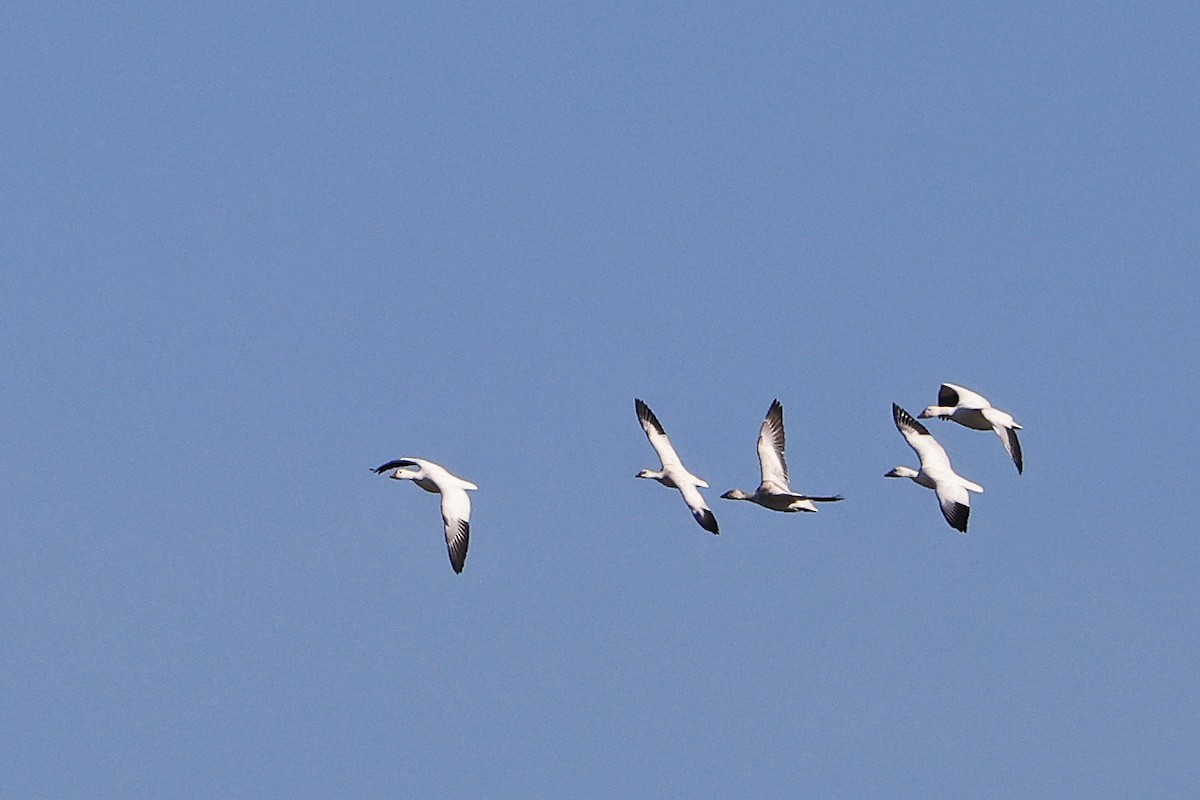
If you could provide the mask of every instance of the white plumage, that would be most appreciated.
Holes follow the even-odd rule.
[[[842,496],[807,496],[791,491],[785,453],[785,435],[782,404],[776,398],[770,407],[760,429],[757,445],[761,479],[758,487],[753,494],[739,489],[732,489],[722,495],[722,499],[741,500],[752,502],[769,509],[782,512],[817,511],[816,502],[830,502],[843,500]]]
[[[915,420],[903,409],[893,403],[893,417],[897,428],[919,457],[921,466],[919,471],[905,466],[898,466],[886,473],[886,477],[909,478],[919,485],[935,490],[940,508],[948,524],[961,532],[966,533],[970,507],[969,492],[983,492],[983,487],[955,473],[946,452],[923,425]]]
[[[395,471],[390,477],[396,480],[411,480],[418,486],[428,492],[440,494],[445,536],[450,561],[455,572],[460,574],[464,567],[469,541],[471,502],[467,491],[479,489],[475,484],[455,476],[438,464],[419,458],[406,457],[388,462],[372,470],[379,475],[394,469]]]
[[[927,407],[919,416],[923,418],[937,417],[944,420],[948,419],[974,430],[992,430],[997,434],[1020,474],[1023,473],[1023,457],[1016,431],[1022,428],[1009,413],[993,407],[987,399],[978,393],[950,383],[943,383],[939,388],[938,404]]]
[[[640,423],[650,443],[659,457],[662,467],[658,471],[643,469],[634,477],[651,479],[679,491],[697,522],[705,529],[714,534],[719,534],[718,524],[698,488],[708,488],[708,483],[692,474],[685,468],[654,413],[643,401],[635,398],[635,409]]]

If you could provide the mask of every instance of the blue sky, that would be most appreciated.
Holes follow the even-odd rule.
[[[1195,433],[1200,110],[1200,13],[1193,4],[1020,4],[977,10],[958,4],[619,4],[509,8],[475,4],[113,4],[100,10],[49,2],[0,11],[0,220],[4,503],[0,504],[0,795],[15,797],[863,797],[1196,796],[1198,727]],[[914,458],[890,421],[893,400],[917,414],[945,379],[979,390],[1022,422],[1027,471],[1018,477],[994,436],[932,421],[959,471],[981,484],[966,537],[944,525],[931,492],[882,474]],[[785,405],[794,484],[847,497],[817,514],[784,515],[718,499],[725,488],[754,488],[757,426],[773,397]],[[434,497],[367,471],[400,455],[425,456],[478,483],[466,571],[450,572]],[[674,493],[632,475],[657,464],[632,411],[635,396],[654,408],[691,470],[707,480],[722,536],[702,532]]]

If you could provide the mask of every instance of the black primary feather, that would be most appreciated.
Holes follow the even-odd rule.
[[[938,400],[938,405],[944,407],[956,407],[959,402],[959,393],[944,383],[939,389]]]
[[[915,419],[904,409],[893,403],[893,418],[898,429],[902,431],[906,428],[910,429],[921,435],[930,435],[928,429],[922,424]]]
[[[944,505],[942,508],[943,515],[952,528],[966,534],[968,520],[970,509],[967,505],[955,502],[948,509]]]
[[[388,462],[371,470],[377,474],[381,474],[387,471],[401,467],[416,466],[415,462],[404,459],[396,459]]]
[[[641,400],[635,398],[635,409],[640,422],[648,424],[660,435],[665,435],[665,431],[655,415],[649,407]]]

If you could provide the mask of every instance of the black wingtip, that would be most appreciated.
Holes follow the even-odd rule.
[[[406,459],[395,459],[371,470],[372,471],[377,474],[381,474],[390,470],[408,466],[414,466],[414,462]]]
[[[956,407],[959,402],[959,394],[947,384],[942,384],[939,389],[938,400],[938,405],[944,407]]]
[[[470,527],[468,521],[459,520],[456,534],[448,544],[448,553],[452,568],[456,574],[461,574],[464,568],[469,544],[469,537]]]
[[[716,535],[720,535],[717,521],[714,514],[709,509],[704,511],[695,513],[695,517],[698,523],[706,530]]]
[[[639,399],[635,398],[635,408],[639,421],[649,425],[660,435],[665,435],[665,432],[659,421],[653,412],[646,403]]]
[[[914,418],[904,409],[893,402],[892,407],[894,421],[898,429],[902,430],[908,428],[922,435],[930,435],[928,429]]]
[[[1011,448],[1013,460],[1019,474],[1023,474],[1023,457],[1020,444],[1017,436],[1015,430],[1011,429],[1007,429],[1007,435]]]
[[[785,450],[786,446],[786,442],[783,417],[783,407],[779,400],[775,399],[771,405],[764,419],[765,424],[775,437],[778,447],[781,452]],[[786,464],[784,468],[786,474]]]
[[[943,509],[943,513],[948,523],[953,528],[963,533],[967,533],[967,526],[970,509],[967,505],[960,503],[954,503],[949,510]]]

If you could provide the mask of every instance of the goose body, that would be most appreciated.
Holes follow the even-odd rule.
[[[438,464],[419,458],[407,457],[390,461],[372,470],[379,475],[393,469],[392,480],[411,480],[426,492],[441,494],[441,511],[444,524],[444,531],[450,562],[455,573],[461,573],[464,567],[469,541],[469,521],[471,510],[471,502],[467,491],[479,489],[475,484],[454,475]]]
[[[757,446],[761,480],[757,489],[752,494],[736,488],[721,495],[723,499],[749,501],[771,510],[783,512],[817,512],[816,502],[830,502],[843,500],[842,496],[810,496],[796,493],[791,490],[785,456],[785,436],[782,405],[776,398],[770,407],[760,429]]]
[[[909,478],[917,484],[935,491],[941,511],[949,525],[960,532],[966,533],[970,507],[969,492],[983,492],[983,487],[955,473],[946,452],[925,427],[900,407],[893,403],[893,416],[896,427],[919,458],[921,465],[919,471],[905,466],[898,466],[886,473],[886,477]]]
[[[978,393],[950,383],[944,383],[940,386],[937,405],[928,406],[918,417],[925,418],[936,417],[945,420],[950,420],[974,430],[993,431],[997,434],[1020,474],[1023,473],[1023,459],[1020,445],[1016,432],[1022,428],[1009,413],[993,407],[987,399]]]
[[[708,488],[708,483],[689,472],[683,465],[659,421],[650,408],[641,399],[635,399],[635,409],[640,423],[651,445],[659,457],[661,464],[661,470],[642,469],[635,477],[654,480],[667,487],[677,489],[700,526],[714,534],[719,534],[718,524],[700,492],[699,488]]]

